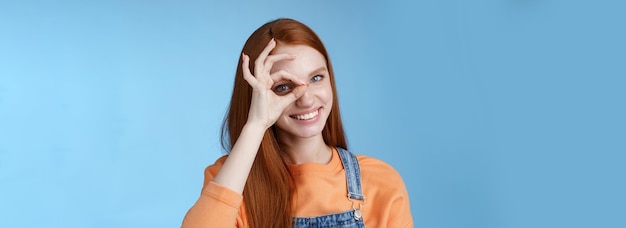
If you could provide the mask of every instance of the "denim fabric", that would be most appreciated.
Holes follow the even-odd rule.
[[[353,202],[353,208],[349,211],[314,217],[309,217],[305,218],[301,217],[297,217],[293,219],[295,228],[309,228],[332,227],[355,228],[361,228],[365,227],[363,219],[360,215],[360,210],[365,201],[365,197],[362,193],[361,184],[361,177],[359,164],[355,155],[341,148],[337,148],[346,174],[347,186],[347,191],[348,193],[346,199]]]
[[[357,220],[354,217],[354,212],[353,210],[345,212],[339,213],[322,216],[306,218],[294,218],[294,227],[299,228],[312,228],[331,227],[354,228],[361,228],[365,227],[363,221],[363,219]]]
[[[362,195],[361,186],[361,177],[359,164],[357,159],[355,155],[341,148],[337,148],[345,170],[348,189],[348,198],[353,199],[363,200],[366,198]]]

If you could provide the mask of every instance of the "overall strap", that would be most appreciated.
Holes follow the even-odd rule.
[[[346,175],[347,184],[348,192],[348,197],[352,204],[354,211],[354,216],[356,220],[361,220],[361,208],[365,202],[365,197],[362,192],[360,167],[356,155],[342,148],[337,147],[337,150],[341,159]],[[355,202],[355,200],[362,201],[360,202]]]

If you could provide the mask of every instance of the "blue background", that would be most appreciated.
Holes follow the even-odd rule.
[[[330,52],[335,69],[341,107],[351,150],[379,158],[393,165],[406,181],[416,227],[626,227],[626,120],[626,34],[625,1],[519,0],[325,1],[280,1],[219,3],[207,1],[2,1],[0,8],[0,227],[177,227],[199,195],[205,167],[223,154],[219,141],[219,129],[231,93],[233,76],[241,48],[250,33],[263,23],[281,17],[292,17],[309,25],[321,36]]]

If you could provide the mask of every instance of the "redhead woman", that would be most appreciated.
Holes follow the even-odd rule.
[[[341,120],[333,71],[327,51],[318,36],[306,25],[291,19],[278,19],[262,25],[248,39],[244,46],[237,70],[229,110],[223,126],[223,140],[230,153],[206,168],[204,183],[199,199],[186,214],[182,226],[186,228],[209,227],[413,227],[407,190],[400,175],[388,164],[368,156],[356,155],[348,150]]]

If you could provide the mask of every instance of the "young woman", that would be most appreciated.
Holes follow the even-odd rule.
[[[205,170],[204,185],[199,199],[186,215],[182,226],[186,228],[199,227],[362,227],[413,227],[407,191],[401,177],[392,167],[377,159],[348,152],[340,115],[332,67],[327,53],[320,39],[308,26],[291,19],[279,19],[265,24],[256,30],[245,43],[236,74],[230,106],[223,128],[223,139],[228,139],[229,155],[220,158]]]

